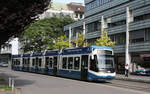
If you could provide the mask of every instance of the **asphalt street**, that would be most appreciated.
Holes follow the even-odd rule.
[[[120,87],[122,86],[109,85],[115,83],[115,81],[108,83],[101,83],[91,82],[87,82],[76,80],[63,78],[59,77],[49,76],[38,74],[23,72],[14,71],[9,69],[4,68],[0,68],[0,76],[5,76],[6,78],[11,77],[15,79],[15,85],[16,87],[21,89],[22,94],[149,94],[149,92],[146,92],[138,90],[128,88]],[[122,83],[124,82],[120,82],[118,83]],[[116,82],[118,82],[117,80]],[[135,83],[134,85],[136,85]],[[137,85],[139,85],[138,83]],[[145,87],[147,87],[146,85]],[[126,83],[127,85],[127,82]]]

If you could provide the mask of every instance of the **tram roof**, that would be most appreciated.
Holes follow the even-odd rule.
[[[23,54],[22,58],[23,57],[30,57],[31,54]]]
[[[92,48],[96,49],[109,50],[113,50],[112,47],[102,46],[89,46]]]
[[[88,46],[90,47],[85,47],[73,48],[63,49],[62,54],[63,55],[77,54],[87,54],[91,53],[93,49],[97,49],[108,50],[112,50],[112,48],[111,47],[101,46]]]
[[[12,58],[21,58],[21,55],[12,55]]]
[[[31,57],[36,57],[43,56],[43,52],[39,52],[41,53],[33,53]]]
[[[56,51],[52,50],[54,51],[46,51],[45,56],[52,56],[59,55],[59,50],[54,50]]]

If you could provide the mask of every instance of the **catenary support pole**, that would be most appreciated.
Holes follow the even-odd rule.
[[[101,34],[103,30],[104,32],[104,27],[105,23],[104,20],[104,16],[102,16],[101,19]]]
[[[84,30],[86,30],[85,23],[84,21],[83,24],[83,35],[85,39],[85,35],[86,31]],[[84,46],[85,48],[85,44],[84,42]]]
[[[71,47],[71,41],[72,29],[73,28],[69,27],[69,47]]]
[[[125,59],[125,64],[128,64],[130,67],[131,60],[131,56],[129,52],[129,36],[130,34],[129,33],[130,29],[129,31],[129,26],[130,22],[134,21],[133,20],[133,16],[132,12],[129,8],[128,6],[126,9],[126,46]]]

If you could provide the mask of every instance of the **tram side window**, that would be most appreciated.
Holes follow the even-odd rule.
[[[15,65],[16,59],[13,60],[13,65]]]
[[[20,60],[18,59],[16,61],[18,66],[19,64],[20,66]]]
[[[69,57],[68,60],[68,69],[72,69],[73,67],[73,57]]]
[[[64,57],[62,63],[62,69],[67,69],[67,57]]]
[[[23,57],[23,67],[25,64],[25,59]]]
[[[38,62],[39,62],[38,58],[36,58],[36,62],[35,65],[38,66]]]
[[[28,58],[27,61],[27,66],[29,66],[30,62],[30,58]]]
[[[16,59],[16,65],[18,65],[18,59]]]
[[[24,59],[24,66],[26,66],[26,59]]]
[[[32,59],[32,66],[35,66],[35,59]]]
[[[42,60],[43,59],[39,58],[39,67],[41,67]]]
[[[49,67],[52,68],[53,66],[53,58],[50,58],[49,61]]]
[[[80,57],[75,57],[74,60],[74,70],[79,70],[80,64]]]
[[[98,62],[97,61],[97,57],[98,56],[94,55],[94,59],[93,60],[90,56],[90,70],[97,72],[98,72],[97,64]]]
[[[21,62],[19,61],[21,60],[18,60],[18,64],[19,66]]]
[[[49,64],[49,57],[46,57],[46,62],[45,66],[48,66]]]

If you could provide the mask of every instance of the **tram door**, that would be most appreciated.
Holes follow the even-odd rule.
[[[81,80],[87,80],[88,76],[88,55],[82,55],[81,62]]]
[[[55,77],[57,74],[57,57],[54,57],[53,68],[53,73]]]

